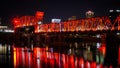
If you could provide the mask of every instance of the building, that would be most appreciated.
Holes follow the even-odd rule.
[[[13,30],[7,26],[6,25],[2,25],[2,22],[0,17],[0,32],[14,32],[14,30]]]
[[[85,14],[87,19],[88,18],[94,17],[94,12],[89,10],[89,12],[88,10]]]

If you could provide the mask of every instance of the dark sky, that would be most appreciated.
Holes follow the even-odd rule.
[[[120,0],[0,0],[0,16],[2,19],[2,23],[5,24],[11,24],[11,20],[13,17],[25,15],[34,15],[36,11],[41,11],[45,12],[44,21],[45,22],[51,22],[49,21],[53,18],[60,18],[63,20],[61,21],[66,20],[68,19],[68,17],[74,16],[72,15],[77,16],[77,19],[82,18],[86,17],[85,16],[85,12],[89,10],[90,10],[94,11],[96,16],[102,16],[107,15],[109,10],[112,9],[120,9]]]

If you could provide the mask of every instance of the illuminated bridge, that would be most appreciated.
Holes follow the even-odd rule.
[[[38,23],[41,22],[44,14],[45,13],[39,12],[35,14],[37,15],[35,16],[23,16],[19,18],[15,18],[14,21],[14,27],[16,31],[18,28],[28,27],[30,26],[34,28],[34,31],[32,31],[36,33],[51,32],[76,32],[83,31],[81,32],[88,31],[104,31],[109,30],[113,31],[114,30],[118,30],[119,32],[120,28],[120,15],[116,17],[115,21],[112,22],[110,18],[106,16],[100,17],[87,18],[83,18],[78,20],[70,20],[58,23],[41,24]]]
[[[42,42],[44,38],[44,42],[46,42],[46,39],[50,39],[50,40],[54,38],[54,39],[53,41],[49,41],[49,42],[53,42],[57,40],[54,40],[56,39],[60,40],[60,38],[62,38],[67,39],[67,40],[71,42],[75,40],[68,40],[69,39],[77,38],[78,39],[85,38],[85,40],[93,41],[91,40],[97,41],[101,41],[103,39],[106,41],[106,38],[103,37],[110,36],[112,36],[112,34],[116,35],[120,35],[120,15],[117,16],[116,19],[112,20],[107,16],[96,17],[88,18],[83,18],[76,20],[68,20],[63,22],[57,23],[56,22],[52,23],[43,24],[41,23],[43,20],[44,12],[41,12],[37,11],[35,15],[36,16],[24,16],[16,18],[13,19],[14,25],[14,31],[17,36],[20,35],[21,37],[25,37],[30,36],[34,38],[35,38],[35,41],[37,38],[39,42],[41,38]],[[92,40],[90,39],[91,37],[92,39]],[[94,40],[93,38],[94,36]]]
[[[15,38],[15,44],[22,46],[27,45],[29,47],[33,46],[31,44],[35,45],[36,46],[42,45],[43,47],[47,46],[49,47],[53,47],[57,49],[58,51],[61,47],[61,50],[74,47],[73,48],[77,47],[77,45],[76,42],[82,45],[79,46],[78,47],[83,46],[83,47],[88,45],[89,44],[83,45],[81,43],[81,42],[86,43],[86,42],[90,42],[90,47],[92,42],[99,42],[106,43],[106,54],[109,55],[105,57],[111,59],[109,60],[106,59],[106,63],[110,63],[110,61],[115,60],[115,64],[117,60],[115,56],[117,56],[118,49],[120,45],[120,26],[120,15],[118,15],[114,21],[112,20],[107,16],[98,17],[88,18],[84,18],[77,20],[70,20],[58,23],[55,23],[41,24],[42,20],[43,22],[43,17],[44,13],[42,12],[37,12],[35,16],[23,16],[18,18],[14,18],[14,22]],[[72,44],[76,44],[76,45],[70,45]],[[93,48],[97,46],[92,46]],[[111,55],[111,53],[113,54],[115,55]],[[113,57],[112,59],[109,57]],[[105,49],[104,47],[103,49]],[[95,50],[94,48],[93,50]],[[114,63],[113,61],[112,63]]]
[[[120,17],[119,15],[113,24],[112,23],[108,17],[101,17],[89,18],[77,20],[67,21],[59,23],[56,23],[44,24],[39,25],[35,28],[37,28],[35,32],[72,32],[79,31],[77,32],[82,31],[93,31],[102,30],[100,31],[105,30],[120,30]]]
[[[78,39],[78,40],[82,38],[83,39],[91,41],[93,40],[94,41],[100,41],[100,42],[104,40],[105,42],[106,40],[106,36],[112,36],[112,34],[116,35],[120,35],[120,15],[118,15],[114,21],[112,20],[107,16],[96,17],[88,18],[83,18],[76,20],[69,20],[62,22],[58,23],[54,22],[54,23],[41,24],[41,23],[43,20],[44,12],[38,12],[40,11],[36,12],[35,16],[24,16],[16,18],[13,19],[14,25],[14,31],[17,36],[16,38],[18,38],[18,35],[22,36],[20,37],[25,37],[30,36],[34,38],[36,39],[34,40],[38,39],[39,43],[42,40],[44,42],[46,42],[46,38],[47,39],[53,40],[48,42],[54,42],[58,40],[59,42],[59,40],[63,41],[65,41],[60,39],[63,38],[70,42],[74,41],[76,41],[72,39]],[[43,40],[44,38],[44,41]]]

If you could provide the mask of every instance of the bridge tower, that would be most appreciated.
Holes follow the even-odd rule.
[[[34,16],[26,15],[28,16],[25,16],[17,17],[13,19],[14,30],[17,41],[22,41],[22,45],[24,42],[24,45],[28,45],[28,47],[31,43],[33,39],[33,37],[32,37],[35,32],[38,32],[39,28],[38,26],[43,22],[43,20],[44,12],[39,11],[38,10]],[[25,41],[23,41],[24,38]]]
[[[36,18],[37,22],[35,26],[35,32],[39,32],[40,25],[44,22],[43,21],[44,12],[37,11],[35,15],[35,20]]]

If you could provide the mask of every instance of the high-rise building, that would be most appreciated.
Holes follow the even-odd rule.
[[[94,12],[89,10],[90,11],[87,11],[85,15],[86,15],[86,18],[89,18],[94,17]]]

